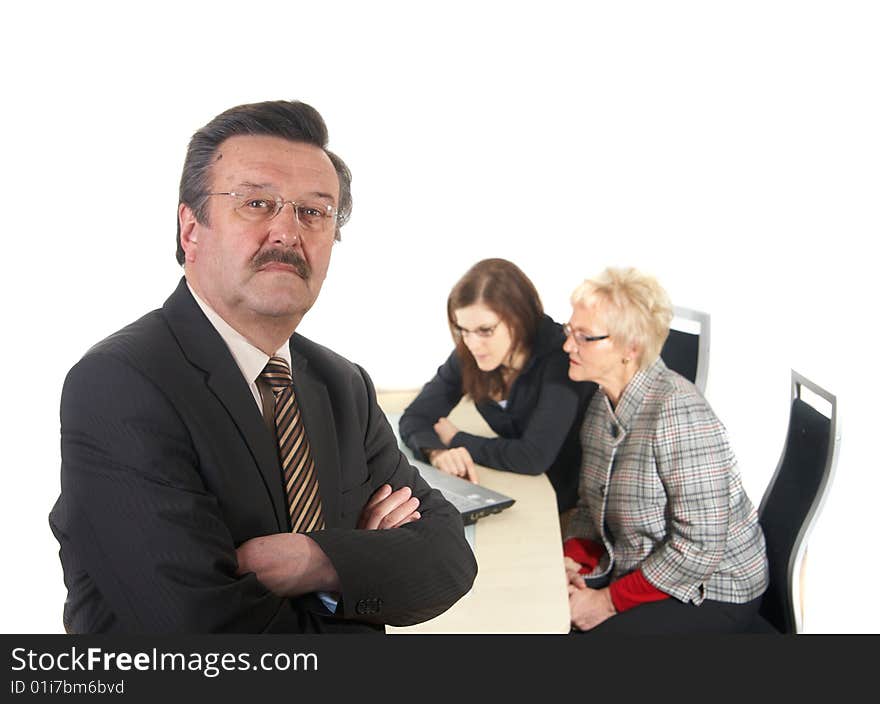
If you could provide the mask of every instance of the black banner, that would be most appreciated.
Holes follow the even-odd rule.
[[[1,635],[6,677],[0,684],[0,701],[21,702],[71,696],[93,697],[110,701],[175,701],[192,695],[209,702],[243,701],[267,695],[291,696],[287,701],[302,701],[303,696],[348,693],[370,701],[414,701],[428,696],[456,696],[465,703],[481,696],[495,701],[500,694],[516,696],[540,688],[541,694],[561,693],[588,696],[642,693],[655,696],[662,690],[703,692],[697,698],[740,691],[748,697],[784,682],[788,695],[798,691],[815,696],[825,684],[841,697],[872,673],[878,641],[874,636],[800,636],[655,637],[596,639],[567,636],[278,636],[274,635],[137,637]]]

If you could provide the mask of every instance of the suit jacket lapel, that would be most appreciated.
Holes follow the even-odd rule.
[[[335,527],[340,517],[340,472],[341,468],[337,438],[332,408],[326,386],[309,368],[307,360],[291,344],[292,370],[293,386],[300,408],[316,469],[325,521],[328,527]]]
[[[206,372],[206,385],[225,408],[238,428],[256,463],[276,516],[280,533],[289,530],[289,521],[281,484],[280,468],[276,441],[265,424],[245,379],[223,340],[205,316],[188,289],[184,278],[163,306],[164,314],[184,353],[192,364]]]

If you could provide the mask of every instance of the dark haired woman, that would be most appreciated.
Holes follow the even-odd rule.
[[[404,412],[400,421],[400,436],[414,453],[444,471],[475,480],[474,463],[533,476],[546,472],[556,492],[560,512],[575,505],[581,454],[578,433],[582,414],[596,386],[572,381],[568,376],[568,358],[561,348],[565,339],[561,326],[545,314],[535,286],[516,265],[503,259],[484,259],[473,266],[455,285],[447,300],[448,321],[456,348]],[[487,438],[459,431],[446,417],[464,395],[469,396],[497,438]]]

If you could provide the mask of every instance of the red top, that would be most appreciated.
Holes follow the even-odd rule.
[[[658,589],[647,580],[641,570],[638,569],[613,582],[609,586],[611,599],[617,612],[622,612],[641,604],[669,598],[668,594]],[[580,574],[588,574],[596,567],[605,551],[603,547],[594,541],[576,538],[570,538],[563,543],[564,555],[581,564]]]

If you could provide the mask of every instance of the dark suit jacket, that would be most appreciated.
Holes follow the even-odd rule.
[[[423,482],[398,450],[393,433],[378,406],[371,381],[361,368],[297,334],[291,340],[293,379],[317,469],[327,529],[310,534],[334,564],[342,584],[342,597],[336,616],[331,616],[314,595],[288,599],[274,596],[250,574],[237,578],[235,548],[250,538],[290,530],[275,442],[233,357],[182,281],[163,306],[94,346],[67,375],[61,402],[61,494],[49,519],[58,541],[68,594],[64,624],[72,632],[303,632],[349,630],[369,624],[408,625],[441,614],[470,588],[477,570],[456,510]],[[412,487],[423,518],[400,528],[383,531],[356,530],[355,525],[368,498],[382,484]]]

